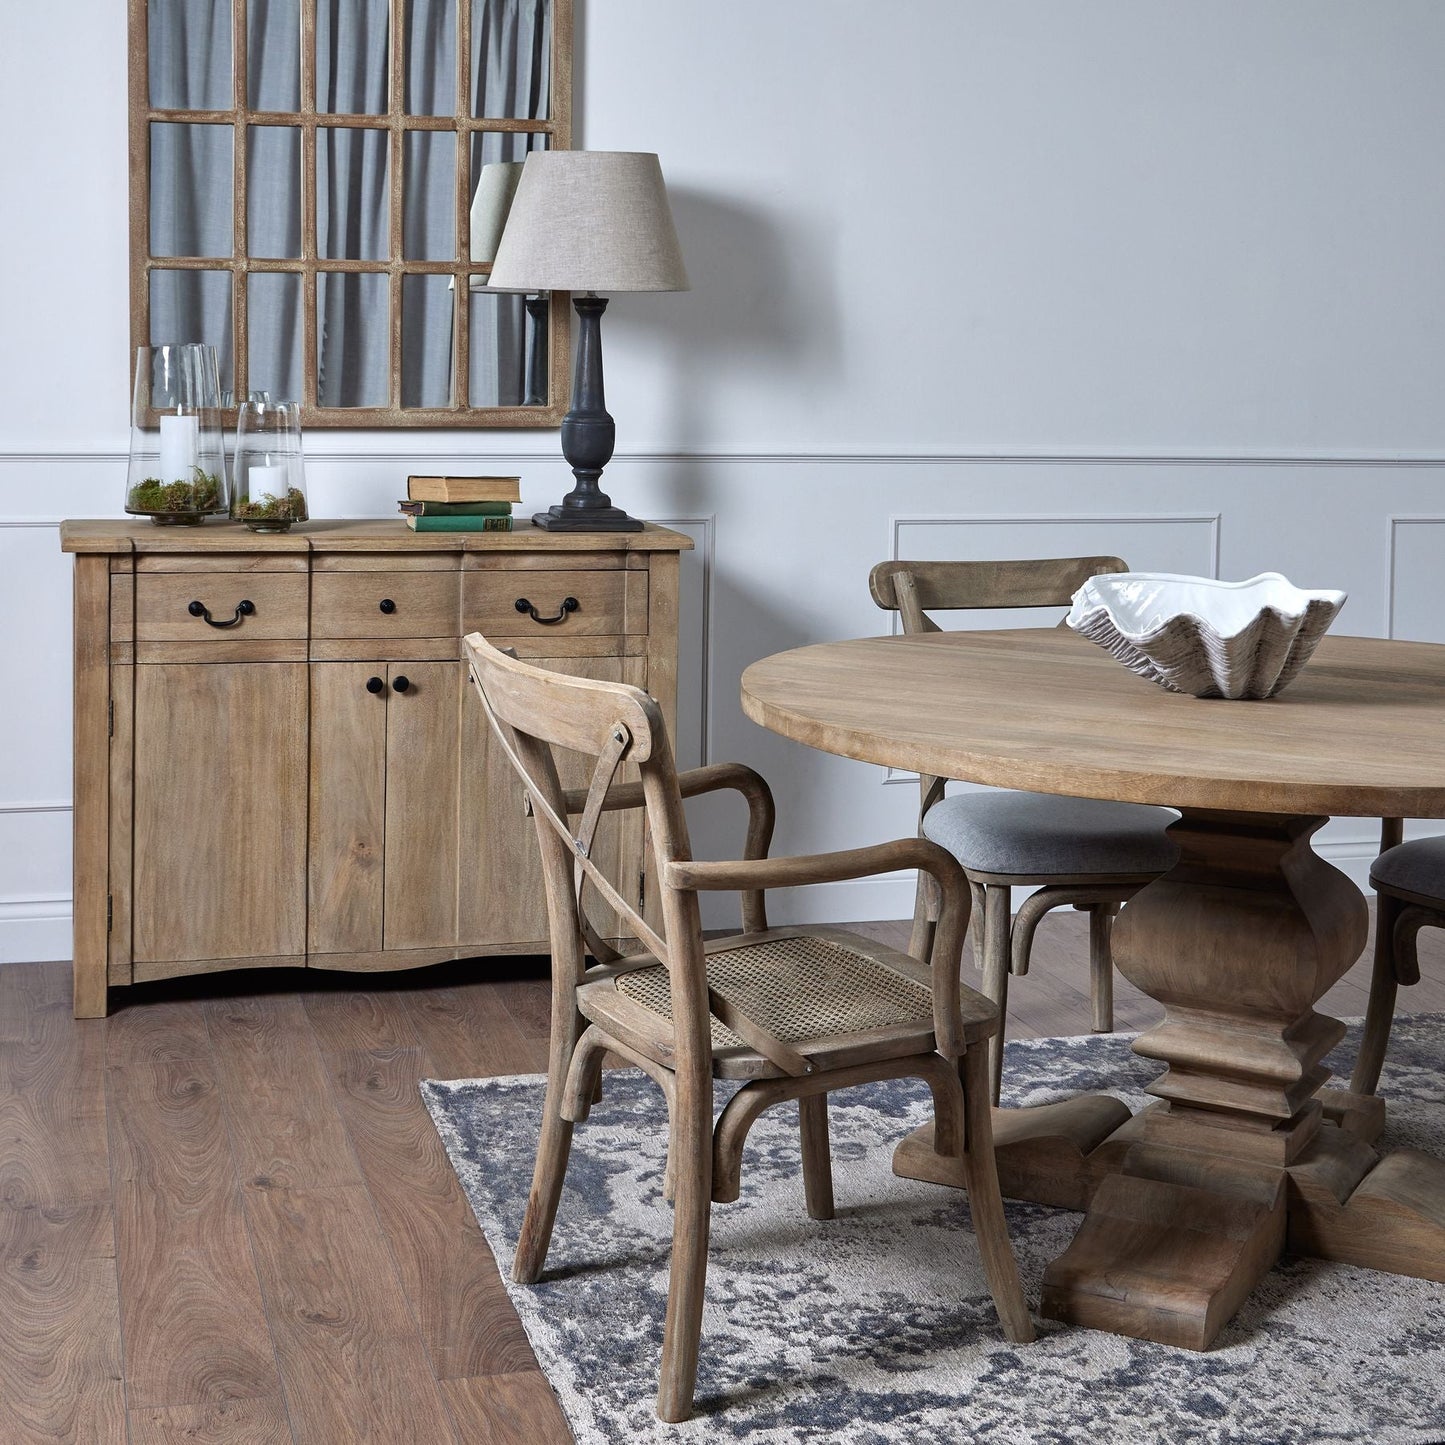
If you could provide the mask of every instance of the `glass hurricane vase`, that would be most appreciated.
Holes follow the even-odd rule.
[[[256,532],[285,532],[295,522],[308,520],[299,404],[252,399],[239,407],[231,516]]]
[[[155,524],[197,524],[207,516],[228,512],[228,491],[215,349],[200,343],[170,343],[138,348],[135,373],[130,451],[125,510],[132,515],[150,516]]]

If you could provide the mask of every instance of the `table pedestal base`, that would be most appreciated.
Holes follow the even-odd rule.
[[[1410,1149],[1381,1155],[1350,1126],[1383,1110],[1367,1101],[1345,1111],[1344,1124],[1326,1120],[1297,1163],[1282,1168],[1152,1145],[1146,1139],[1154,1104],[1134,1115],[1110,1096],[1091,1095],[1033,1109],[994,1111],[1000,1181],[1006,1197],[1088,1213],[1068,1250],[1045,1270],[1041,1313],[1049,1318],[1194,1349],[1207,1349],[1255,1285],[1285,1251],[1445,1283],[1445,1161]],[[964,1188],[958,1161],[935,1154],[930,1124],[901,1140],[892,1163],[899,1175]]]
[[[1142,1114],[1136,1118],[1121,1101],[1105,1095],[1088,1095],[1030,1109],[997,1109],[992,1111],[995,1151],[1003,1196],[1078,1211],[1086,1210],[1100,1184],[1119,1169],[1131,1144],[1139,1137]],[[961,1158],[941,1156],[934,1151],[934,1128],[930,1122],[904,1138],[894,1151],[893,1170],[898,1175],[965,1189]]]
[[[1149,1089],[1159,1100],[1133,1117],[1120,1102],[1099,1095],[994,1115],[999,1174],[1005,1195],[1087,1212],[1073,1243],[1044,1271],[1042,1305],[1044,1316],[1163,1343],[1205,1350],[1285,1249],[1445,1282],[1445,1162],[1410,1150],[1381,1158],[1372,1145],[1383,1123],[1383,1101],[1320,1088],[1329,1075],[1320,1062],[1344,1029],[1312,1006],[1361,954],[1367,929],[1364,899],[1348,878],[1313,854],[1308,841],[1323,819],[1187,812],[1170,829],[1182,848],[1178,865],[1125,904],[1114,931],[1114,959],[1127,978],[1166,1006],[1165,1018],[1135,1041],[1135,1051],[1167,1065]],[[937,1158],[927,1127],[902,1142],[893,1156],[896,1173],[961,1185],[957,1161]]]
[[[1339,1129],[1326,1129],[1314,1151],[1290,1173],[1288,1249],[1294,1253],[1340,1261],[1386,1272],[1445,1282],[1445,1161],[1412,1149],[1399,1149],[1381,1157],[1373,1148]]]
[[[1255,1187],[1235,1193],[1134,1174],[1127,1160],[1124,1172],[1107,1179],[1096,1192],[1085,1221],[1068,1250],[1045,1270],[1041,1306],[1043,1316],[1116,1333],[1199,1350],[1206,1349],[1263,1275],[1274,1266],[1285,1244],[1286,1226],[1283,1180],[1259,1178]]]

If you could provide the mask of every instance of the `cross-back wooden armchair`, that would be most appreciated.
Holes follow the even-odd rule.
[[[1170,810],[1142,805],[1006,790],[945,796],[946,779],[920,775],[919,833],[947,848],[965,868],[973,893],[975,958],[983,969],[983,992],[1006,1016],[1009,976],[1027,974],[1032,943],[1039,921],[1052,909],[1070,905],[1089,914],[1091,1014],[1094,1031],[1113,1029],[1111,930],[1119,905],[1173,864],[1178,852],[1164,831],[1175,815]],[[870,592],[878,607],[898,612],[906,634],[941,631],[927,611],[1057,607],[1069,605],[1074,592],[1091,576],[1129,570],[1120,558],[1103,556],[1009,561],[890,561],[877,564],[870,573]],[[927,945],[938,923],[936,897],[927,879],[920,874],[915,906],[913,950]],[[991,1047],[991,1097],[998,1103],[1002,1061],[1002,1029]],[[1012,914],[1012,889],[1020,885],[1037,888]],[[1068,709],[1068,697],[1058,698],[1059,708]]]
[[[741,765],[716,765],[678,774],[656,702],[636,687],[550,673],[509,656],[475,633],[465,639],[472,677],[496,739],[523,782],[533,812],[545,881],[553,964],[549,1071],[537,1161],[512,1273],[520,1283],[538,1279],[546,1257],[575,1123],[585,1120],[599,1090],[602,1055],[611,1049],[652,1076],[662,1089],[670,1113],[666,1192],[674,1205],[673,1247],[657,1409],[664,1421],[684,1420],[691,1411],[699,1345],[711,1203],[737,1199],[742,1149],[751,1124],[772,1103],[798,1100],[805,1195],[810,1215],[826,1219],[834,1213],[825,1095],[833,1089],[880,1079],[917,1075],[932,1089],[939,1152],[961,1158],[985,1271],[1007,1337],[1019,1342],[1034,1337],[1002,1212],[988,1105],[986,1041],[997,1031],[997,1009],[960,982],[958,962],[970,905],[965,876],[945,850],[918,838],[816,856],[767,859],[774,805],[764,779]],[[767,927],[764,890],[874,875],[901,867],[922,869],[935,879],[939,899],[936,943],[931,960],[829,928]],[[590,857],[597,822],[607,809],[644,808],[660,891],[660,929],[644,918]],[[682,799],[722,788],[741,790],[750,809],[747,847],[740,861],[692,860]],[[744,933],[704,943],[697,893],[717,889],[741,892]],[[587,919],[584,895],[593,890],[642,946],[638,954],[616,954]],[[552,752],[557,746],[598,759],[589,789],[563,792]],[[713,1078],[743,1080],[713,1127]],[[618,782],[618,768],[631,764],[639,780]]]

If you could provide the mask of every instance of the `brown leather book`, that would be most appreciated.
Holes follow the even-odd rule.
[[[488,477],[408,476],[408,490],[409,500],[456,503],[471,502],[506,502],[515,503],[520,501],[520,477]]]

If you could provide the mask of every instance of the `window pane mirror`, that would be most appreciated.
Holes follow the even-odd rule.
[[[314,426],[558,426],[566,408],[569,298],[493,292],[486,282],[522,159],[532,149],[570,147],[572,0],[130,0],[131,300],[132,346],[193,340],[215,343],[228,404],[258,392],[302,404],[302,423]]]

